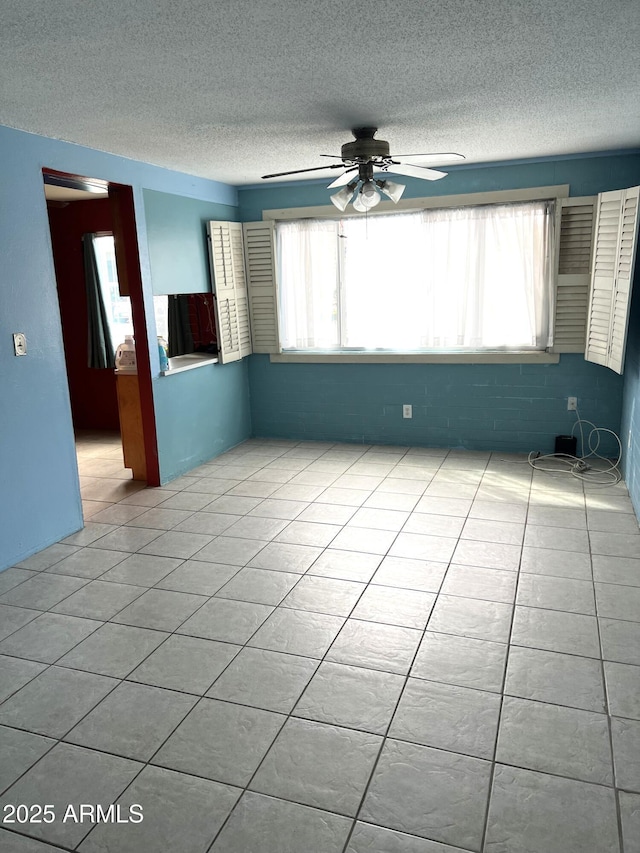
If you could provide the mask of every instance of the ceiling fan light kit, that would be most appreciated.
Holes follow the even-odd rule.
[[[372,127],[353,128],[354,141],[342,145],[340,158],[343,164],[332,164],[328,166],[298,170],[262,176],[266,179],[326,169],[345,168],[343,174],[329,184],[328,189],[342,187],[339,191],[330,196],[331,201],[343,213],[352,199],[354,208],[360,212],[366,212],[381,202],[381,192],[397,204],[403,193],[406,186],[385,179],[380,181],[374,175],[390,173],[404,175],[430,181],[442,179],[447,173],[422,166],[403,163],[392,158],[388,142],[374,138],[377,129]],[[401,155],[405,157],[429,157],[433,160],[462,160],[465,156],[454,153],[440,153],[427,155]]]

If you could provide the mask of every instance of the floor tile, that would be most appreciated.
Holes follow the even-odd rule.
[[[290,712],[318,666],[318,661],[310,658],[255,648],[244,648],[214,683],[207,693],[208,697],[246,705],[286,714]]]
[[[156,529],[125,527],[120,527],[115,530],[96,540],[90,547],[128,552],[136,552],[163,534]]]
[[[406,674],[410,667],[422,633],[414,629],[353,619],[349,618],[327,654],[327,660],[335,662],[401,674]]]
[[[281,608],[277,608],[251,639],[248,644],[253,647],[316,658],[322,658],[345,622],[344,618],[331,615]]]
[[[195,560],[187,560],[161,579],[155,584],[155,588],[209,596],[214,594],[219,590],[241,569],[237,566],[230,566]]]
[[[396,532],[388,530],[346,526],[331,540],[331,547],[335,549],[382,555],[386,554],[397,536]]]
[[[439,591],[447,569],[446,563],[410,559],[398,557],[385,557],[372,579],[373,584],[396,587],[436,593]]]
[[[90,748],[113,753],[141,761],[148,761],[156,751],[195,705],[197,698],[186,694],[142,684],[122,682],[95,708],[65,736],[65,741]]]
[[[154,756],[152,764],[196,775],[233,785],[246,786],[272,743],[286,718],[282,715],[263,710],[210,699],[202,699]]]
[[[227,494],[216,498],[206,505],[207,511],[233,515],[243,515],[260,505],[262,499],[258,497],[239,496],[232,494]]]
[[[54,565],[78,550],[78,546],[59,543],[56,543],[19,562],[17,565],[19,568],[36,571],[42,571]]]
[[[356,511],[354,507],[338,504],[323,503],[318,500],[314,503],[300,505],[307,507],[297,515],[297,520],[303,522],[310,522],[334,524],[342,525],[347,523],[354,515]]]
[[[600,661],[576,656],[514,646],[510,651],[505,688],[505,694],[602,713],[605,709],[604,693]]]
[[[266,540],[245,539],[222,536],[218,536],[196,553],[195,559],[199,561],[208,561],[220,564],[243,566],[248,563],[268,544]],[[196,534],[184,534],[196,536]],[[195,556],[191,554],[187,556]]]
[[[619,853],[615,800],[613,791],[609,788],[522,769],[498,765],[495,772],[485,845],[485,853],[602,853]]]
[[[364,584],[307,574],[301,578],[297,578],[298,582],[282,602],[282,607],[340,616],[349,616],[365,588]]]
[[[112,622],[147,628],[169,631],[175,630],[208,600],[206,596],[156,589],[152,589],[147,591],[113,617]]]
[[[603,618],[599,619],[602,650],[604,659],[623,663],[640,665],[640,623]]]
[[[355,816],[383,739],[373,734],[305,720],[289,718],[250,784],[251,790],[351,816]]]
[[[108,620],[145,592],[145,588],[127,584],[110,583],[96,580],[89,583],[52,608],[52,612],[104,621]]]
[[[441,594],[437,600],[428,623],[428,629],[432,631],[507,643],[510,629],[513,607],[502,603],[455,596],[447,596]]]
[[[349,526],[354,526],[372,529],[392,531],[399,532],[409,517],[409,513],[405,511],[395,510],[376,509],[369,507],[357,509],[349,522]]]
[[[424,495],[420,499],[415,507],[415,511],[421,513],[457,516],[464,518],[468,515],[473,500],[464,498],[445,498],[428,495]]]
[[[594,554],[593,559],[593,571],[594,581],[616,584],[620,584],[640,587],[640,559],[635,559],[627,557],[617,557],[598,555]]]
[[[605,785],[613,785],[611,751],[607,718],[602,714],[506,696],[504,700],[496,756],[496,760],[502,763]]]
[[[132,584],[138,586],[152,586],[162,579],[181,564],[182,560],[168,557],[151,556],[140,554],[130,556],[101,576],[101,580],[106,581]]]
[[[39,675],[11,697],[0,706],[0,724],[6,725],[57,738],[61,738],[90,710],[108,694],[118,683],[113,679],[93,674],[55,667],[51,667]]]
[[[41,610],[47,610],[69,596],[87,583],[86,579],[51,574],[44,572],[38,574],[3,594],[0,599],[0,603]]]
[[[588,554],[543,548],[524,546],[522,554],[521,572],[526,573],[564,577],[585,580],[591,580],[591,560]]]
[[[625,853],[640,853],[640,796],[636,794],[620,792],[619,796],[622,827],[622,831]]]
[[[146,658],[129,676],[129,680],[157,686],[201,695],[205,693],[215,679],[229,664],[240,650],[240,646],[193,637],[174,634]]]
[[[0,655],[0,703],[23,687],[46,668],[45,664],[8,656]]]
[[[389,556],[445,562],[450,561],[457,543],[456,538],[407,533],[399,533],[389,552]]]
[[[516,606],[511,638],[511,644],[595,658],[600,658],[600,649],[597,620],[594,616],[530,607]]]
[[[270,605],[277,606],[300,580],[300,574],[272,570],[244,567],[229,581],[217,591],[216,596],[226,598]]]
[[[595,615],[595,604],[593,584],[587,581],[565,578],[560,578],[529,574],[521,574],[518,585],[517,604],[522,605],[590,615]]]
[[[409,533],[458,538],[466,521],[463,517],[455,516],[449,516],[441,514],[431,514],[427,513],[413,512],[410,516],[403,528],[403,533]]]
[[[169,531],[153,538],[153,540],[138,549],[141,553],[160,556],[188,559],[205,549],[212,542],[212,536],[203,534],[174,531]],[[226,562],[223,558],[217,562]],[[207,559],[202,556],[198,559]]]
[[[593,531],[610,532],[608,533],[616,532],[630,534],[638,534],[639,530],[637,519],[633,513],[612,512],[594,509],[590,509],[587,513],[587,521],[589,530]]]
[[[604,667],[610,714],[617,716],[640,720],[640,666],[604,661]]]
[[[585,510],[555,508],[536,506],[530,508],[527,519],[528,523],[535,526],[547,526],[587,530],[586,515]]]
[[[495,521],[505,521],[523,525],[527,517],[527,509],[526,505],[505,503],[498,503],[494,501],[486,501],[475,499],[469,512],[469,518],[485,519]]]
[[[134,778],[142,767],[138,762],[63,743],[57,745],[4,794],[0,801],[0,807],[6,803],[51,804],[57,817],[53,823],[32,823],[24,827],[30,835],[73,849],[88,833],[92,827],[91,822],[62,821],[68,805],[73,805],[76,811],[81,803],[101,804],[105,812]]]
[[[44,613],[0,642],[0,653],[47,663],[53,663],[94,632],[103,624],[99,621],[52,613]]]
[[[6,789],[55,745],[56,741],[53,739],[12,728],[0,726],[0,792]]]
[[[448,570],[440,592],[444,594],[495,601],[513,605],[516,595],[516,573],[485,568],[451,564]]]
[[[247,642],[274,609],[270,606],[219,598],[212,598],[180,626],[179,633],[202,638],[240,644]]]
[[[475,851],[480,850],[490,779],[490,763],[479,759],[438,750],[410,743],[388,740],[385,744],[359,816],[361,820],[422,837]]]
[[[102,824],[94,829],[78,849],[83,853],[102,853],[116,849],[120,853],[138,853],[143,850],[159,853],[200,853],[208,848],[241,794],[240,789],[158,767],[147,766],[118,801],[126,815],[131,804],[144,804],[144,820],[138,824]]]
[[[472,540],[505,544],[519,545],[523,542],[524,530],[524,525],[511,522],[468,518],[461,533],[461,538]]]
[[[230,515],[208,511],[200,511],[189,515],[187,519],[177,524],[175,528],[176,532],[183,532],[207,535],[211,537],[219,535],[225,532],[236,522],[240,520],[243,516],[235,515]]]
[[[247,515],[234,522],[231,526],[226,529],[225,536],[249,539],[270,541],[286,528],[290,522],[286,520],[276,518]]]
[[[427,631],[422,640],[411,671],[411,675],[418,678],[499,693],[502,688],[506,663],[507,646],[501,643],[453,635]]]
[[[411,835],[365,823],[357,822],[345,853],[464,853],[460,847],[455,848]]]
[[[385,734],[404,684],[404,678],[394,674],[328,662],[324,662],[320,666],[303,693],[293,712],[296,716],[349,728],[353,728],[380,734]]]
[[[93,579],[97,578],[129,556],[129,552],[123,551],[84,547],[72,554],[45,571],[61,575],[68,575],[81,578]]]
[[[307,574],[350,581],[367,583],[371,579],[382,559],[381,555],[328,548],[327,547],[317,558],[307,570]]]
[[[611,721],[611,731],[615,770],[616,786],[631,791],[640,792],[640,721],[613,717]]]
[[[637,533],[630,534],[615,532],[602,532],[592,531],[590,534],[590,540],[592,553],[596,554],[640,559],[640,538]]]
[[[124,678],[167,637],[167,633],[136,627],[106,623],[57,662],[62,666],[115,677]]]
[[[589,553],[589,537],[586,531],[573,528],[550,527],[527,524],[524,541],[525,546],[538,548],[555,549],[577,553]]]
[[[10,635],[38,617],[42,615],[42,611],[7,605],[0,604],[0,641]]]
[[[598,616],[603,617],[640,622],[640,587],[632,587],[601,583],[595,583],[595,592]]]
[[[326,547],[342,529],[340,525],[298,521],[292,521],[275,537],[275,541],[284,543],[320,547]]]
[[[423,630],[426,625],[436,598],[435,594],[418,591],[384,586],[370,585],[362,594],[351,614],[353,618],[414,628]]]
[[[321,851],[325,853],[341,853],[352,822],[343,816],[322,811],[318,809],[246,791],[211,849],[211,853],[299,853],[303,851]]]
[[[467,565],[511,571],[517,571],[519,566],[521,547],[517,545],[481,542],[470,540],[460,540],[456,547],[451,561],[456,564]]]
[[[323,548],[312,546],[270,542],[249,563],[249,567],[263,568],[272,570],[294,572],[304,574],[323,552]]]

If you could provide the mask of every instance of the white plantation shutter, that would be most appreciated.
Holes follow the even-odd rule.
[[[246,279],[244,263],[243,236],[242,224],[233,222],[209,221],[208,226],[210,260],[213,283],[220,361],[224,363],[239,360],[252,352],[251,345]]]
[[[640,187],[600,194],[598,198],[590,301],[585,356],[586,360],[606,366],[622,374],[628,322],[628,316],[638,229],[638,209]]]
[[[557,271],[555,296],[553,345],[550,351],[559,353],[584,352],[589,298],[591,264],[596,196],[586,197],[563,198],[558,200],[556,211],[557,255]]]
[[[270,221],[244,223],[245,260],[247,277],[252,343],[254,353],[280,353],[278,322],[275,247],[275,223]]]

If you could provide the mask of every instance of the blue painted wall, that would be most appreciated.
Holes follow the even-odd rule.
[[[238,216],[238,207],[213,203],[145,189],[143,193],[153,289],[154,294],[202,293],[211,292],[211,281],[207,251],[206,223],[210,220],[236,221]]]
[[[0,568],[6,567],[80,528],[83,524],[58,305],[41,168],[45,167],[133,186],[139,245],[147,316],[153,318],[151,281],[143,197],[143,188],[233,207],[238,203],[235,188],[75,145],[0,127],[0,256],[2,260],[0,299]],[[155,378],[154,387],[162,477],[166,479],[184,470],[190,461],[235,443],[249,433],[246,367],[223,369],[213,382],[210,368],[200,380],[186,379],[182,383],[202,384],[190,397],[210,392],[221,408],[230,400],[241,408],[241,418],[215,418],[210,421],[184,415],[187,409],[170,385],[181,377]],[[12,332],[26,332],[29,354],[19,359],[13,355]],[[152,348],[152,371],[158,372],[158,353]],[[188,450],[175,449],[181,435]],[[150,339],[155,342],[155,329],[150,327]]]
[[[640,264],[636,258],[636,272],[632,299],[624,374],[624,393],[622,411],[623,469],[624,477],[638,518],[640,519]]]
[[[566,411],[566,397],[578,396],[581,415],[600,426],[620,431],[623,380],[607,369],[585,363],[581,356],[562,356],[558,365],[374,365],[270,364],[268,356],[252,356],[249,370],[254,435],[427,445],[524,451],[552,451],[554,436],[569,432],[575,417]],[[450,167],[449,177],[435,183],[406,179],[405,198],[569,184],[571,196],[592,195],[602,191],[635,185],[640,182],[640,156],[637,151],[625,153],[498,165]],[[238,195],[243,221],[261,220],[263,210],[328,204],[326,180],[304,184],[266,185],[240,188]],[[414,419],[402,420],[401,403],[413,403]]]
[[[178,374],[158,377],[154,384],[154,398],[156,406],[161,481],[165,483],[247,438],[251,433],[247,360],[229,365],[209,365]],[[154,294],[211,292],[206,225],[209,220],[238,220],[238,210],[235,206],[145,189],[143,193],[152,287]]]

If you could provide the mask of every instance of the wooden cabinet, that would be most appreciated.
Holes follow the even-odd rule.
[[[132,469],[133,479],[146,481],[147,477],[144,439],[138,380],[137,374],[129,373],[116,373],[116,380],[120,425],[125,467]]]

